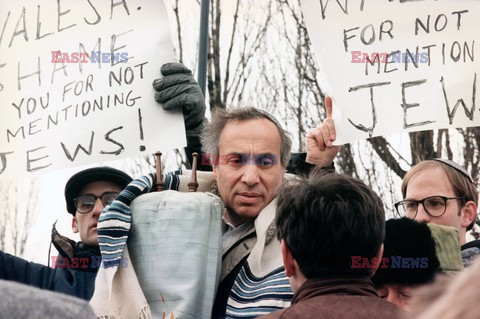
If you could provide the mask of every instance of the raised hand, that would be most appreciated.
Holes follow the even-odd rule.
[[[315,128],[311,129],[307,135],[307,151],[306,162],[321,167],[326,167],[331,165],[335,157],[340,150],[340,146],[334,146],[333,142],[336,138],[336,134],[334,122],[332,116],[332,101],[330,97],[326,97],[325,102],[326,117],[322,123]]]
[[[185,126],[187,130],[187,138],[189,134],[200,134],[204,118],[206,108],[205,103],[205,99],[198,84],[194,78],[190,70],[180,63],[168,63],[161,66],[161,72],[163,78],[154,80],[153,86],[156,91],[155,96],[155,100],[162,104],[163,108],[168,111],[175,110],[182,110],[184,116]]]

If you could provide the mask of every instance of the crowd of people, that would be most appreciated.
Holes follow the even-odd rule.
[[[480,241],[467,242],[466,234],[475,225],[478,203],[478,193],[475,182],[465,168],[447,159],[429,159],[414,165],[404,178],[401,188],[403,199],[394,205],[403,218],[385,221],[385,207],[381,197],[362,181],[335,171],[334,160],[341,148],[335,145],[335,125],[332,118],[332,100],[326,97],[326,119],[307,134],[307,153],[291,153],[291,138],[271,114],[256,108],[239,108],[214,113],[209,124],[204,118],[206,108],[202,94],[190,71],[179,63],[165,64],[161,71],[163,78],[154,82],[155,97],[167,110],[178,109],[183,111],[187,137],[186,153],[191,161],[193,152],[205,152],[226,160],[208,167],[199,159],[198,168],[209,171],[215,181],[213,192],[218,195],[224,205],[220,253],[219,282],[211,308],[212,318],[474,318],[478,312],[471,313],[471,303],[461,302],[458,290],[467,299],[479,293],[477,288],[463,284],[478,277]],[[51,267],[33,263],[0,251],[0,288],[4,296],[11,296],[22,290],[22,297],[13,302],[8,298],[0,298],[0,319],[34,306],[31,312],[40,314],[35,318],[54,318],[55,299],[73,311],[83,310],[75,317],[94,318],[91,307],[86,303],[94,294],[96,276],[102,260],[98,237],[99,219],[104,209],[120,196],[120,202],[133,199],[123,189],[137,182],[124,172],[110,167],[102,166],[81,171],[71,177],[64,188],[67,212],[72,215],[72,231],[80,235],[80,242],[75,242],[52,229],[52,242],[60,254]],[[50,293],[44,295],[36,288],[25,292],[25,287],[5,281],[13,281],[62,294],[55,297]],[[128,238],[122,227],[108,230]],[[180,186],[176,183],[165,183],[166,188],[178,190]],[[427,287],[438,285],[442,282],[433,296]],[[128,223],[122,214],[118,214],[117,221]],[[195,313],[180,318],[196,318]],[[167,174],[163,178],[173,179],[174,175]],[[17,310],[19,301],[25,306]],[[58,313],[57,318],[69,317]],[[445,311],[456,307],[459,311]]]

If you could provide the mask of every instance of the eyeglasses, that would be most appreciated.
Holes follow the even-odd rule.
[[[111,204],[116,197],[120,193],[116,192],[106,192],[99,196],[96,196],[92,194],[87,194],[79,196],[73,199],[76,209],[79,213],[84,214],[88,213],[92,211],[95,205],[97,199],[100,199],[104,207]]]
[[[420,200],[405,200],[395,203],[394,205],[397,211],[401,216],[405,216],[412,219],[415,219],[418,209],[419,204],[422,204],[427,214],[433,217],[440,217],[445,213],[447,201],[455,199],[464,201],[465,197],[455,197],[435,196],[431,196]]]

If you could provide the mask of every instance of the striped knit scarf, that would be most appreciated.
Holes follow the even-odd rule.
[[[105,208],[99,218],[98,225],[98,237],[100,249],[102,254],[103,266],[107,268],[112,267],[119,266],[130,228],[131,222],[131,218],[130,203],[138,196],[151,191],[155,176],[152,173],[134,180],[118,195],[111,205]]]
[[[155,180],[155,174],[148,174],[132,181],[116,198],[110,206],[105,207],[99,218],[98,225],[98,234],[99,246],[102,254],[103,266],[106,268],[119,266],[124,249],[127,241],[131,223],[131,216],[130,203],[138,196],[150,192]],[[177,190],[179,185],[179,180],[178,176],[182,171],[176,171],[173,173],[164,175],[164,188]]]

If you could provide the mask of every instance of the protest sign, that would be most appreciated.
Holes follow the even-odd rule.
[[[166,112],[154,100],[153,80],[160,77],[160,65],[174,61],[173,48],[166,11],[162,0],[125,0],[109,1],[39,0],[35,1],[1,0],[0,8],[0,179],[15,178],[71,166],[114,160],[140,154],[181,147],[185,146],[185,138],[183,118],[180,112]]]
[[[319,67],[326,84],[326,92],[334,98],[333,115],[337,130],[337,143],[342,144],[369,137],[404,131],[415,131],[431,129],[476,126],[480,126],[480,115],[476,104],[477,74],[480,70],[479,57],[476,47],[480,42],[480,34],[477,27],[480,16],[480,2],[464,0],[445,0],[441,1],[425,0],[301,0],[302,10]]]

